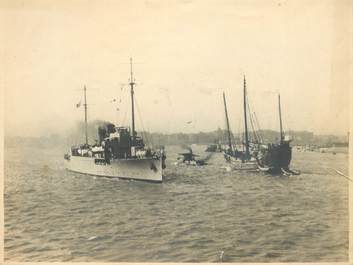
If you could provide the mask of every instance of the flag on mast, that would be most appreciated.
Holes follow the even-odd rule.
[[[80,102],[76,104],[76,106],[78,109],[81,105],[81,100]]]

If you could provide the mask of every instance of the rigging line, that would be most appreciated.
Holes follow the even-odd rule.
[[[242,124],[243,124],[241,119],[238,119],[237,130],[238,128],[237,132],[238,130],[238,143],[237,143],[238,145],[242,143],[242,135],[241,137]]]
[[[107,101],[110,103],[111,103],[113,107],[112,107],[115,113],[115,120],[116,124],[119,124],[119,111],[120,109],[118,104],[116,104],[117,99],[116,98],[112,98],[114,99]]]
[[[222,128],[225,128],[224,131],[222,129],[222,135],[223,139],[221,139],[225,142],[229,141],[228,140],[227,137],[228,139],[227,134],[227,119],[225,115],[223,117],[224,121],[223,119],[224,123],[224,127]],[[230,131],[231,131],[230,127],[229,130]],[[224,110],[223,111],[224,113]]]
[[[135,97],[136,108],[137,110],[139,119],[141,123],[142,130],[141,133],[144,138],[145,136],[145,130],[142,120],[139,106],[136,96]],[[146,140],[148,143],[148,140],[146,136]]]
[[[254,134],[255,132],[258,142],[260,139],[260,138],[258,134],[258,127],[257,129],[256,124],[254,118],[253,113],[250,113],[251,121],[252,124],[254,129]]]
[[[127,120],[127,114],[129,107],[126,103],[128,100],[123,100],[129,97],[129,90],[127,89],[123,89],[123,92],[121,94],[120,99],[123,103],[124,101],[124,109],[125,109],[122,121],[122,125],[129,127],[127,126],[129,125],[125,125],[125,123]]]
[[[151,144],[154,145],[152,140],[147,136],[147,131],[145,129],[143,122],[142,117],[139,106],[136,95],[135,98],[136,106],[138,114],[141,124],[143,132],[142,133],[143,136],[146,140],[146,142]]]
[[[262,142],[262,137],[259,126],[257,123],[256,116],[255,112],[252,113],[254,123],[256,128],[257,132],[260,142]]]
[[[248,114],[249,118],[250,124],[252,131],[253,134],[255,138],[256,138],[255,134],[256,135],[254,131],[255,131],[255,129],[252,121],[250,107],[248,99],[247,101],[247,107],[249,115]]]
[[[251,123],[253,127],[253,131],[254,130],[253,132],[256,140],[257,145],[260,141],[259,136],[258,136],[256,128],[254,124],[253,118],[251,116]],[[249,115],[252,116],[252,114]]]
[[[255,112],[251,112],[252,109],[254,109],[251,103],[251,107],[250,108],[250,103],[248,99],[247,103],[248,101],[248,107],[250,115],[250,121],[253,127],[254,133],[255,136],[257,141],[259,142],[261,141],[261,137],[259,135],[259,131],[258,133],[259,128],[256,126],[256,122],[253,114]]]
[[[342,176],[348,180],[353,182],[353,180],[346,175],[340,171],[338,171],[338,170],[334,168],[329,168],[332,169],[339,175]]]
[[[282,118],[284,115],[284,119],[285,119],[283,123],[285,128],[287,128],[287,132],[289,136],[289,133],[291,130],[289,126],[287,125],[291,123],[287,121],[291,120],[287,117],[289,117],[286,112],[283,116],[283,111],[282,113]]]
[[[256,131],[257,135],[260,142],[261,144],[263,140],[262,137],[259,126],[258,125],[256,122],[255,112],[252,113],[252,114],[254,125],[255,123]]]
[[[248,94],[247,92],[246,99],[246,106],[248,114],[247,117],[248,122],[250,118],[250,125],[252,128],[251,123],[251,119],[250,112],[251,114],[250,110],[249,99]],[[249,139],[249,142],[253,141]],[[254,131],[254,128],[251,129]]]
[[[239,131],[240,147],[243,152],[245,152],[245,124],[244,120],[245,120],[243,115],[242,114],[240,119],[240,123],[239,127],[241,128]]]
[[[263,136],[261,132],[261,128],[257,118],[256,112],[254,112],[255,121],[259,130],[259,134],[261,139],[261,142],[263,142]]]
[[[251,111],[249,99],[247,97],[247,106],[249,114],[250,122],[253,132],[254,137],[257,143],[259,140],[258,136],[256,132],[256,127],[255,129],[252,113]]]
[[[282,132],[281,132],[283,136],[280,137],[284,137],[284,136],[286,132],[287,131],[283,128],[289,128],[285,125],[287,125],[286,121],[287,120],[282,118],[286,118],[284,114],[283,116],[283,106],[282,97],[279,102],[279,116],[281,124]],[[279,96],[281,95],[279,94],[278,94]]]
[[[259,131],[260,129],[260,127],[257,123],[257,119],[255,115],[255,111],[251,112],[251,110],[254,110],[254,108],[252,104],[249,100],[247,100],[249,107],[248,105],[250,116],[252,120],[251,122],[253,122],[255,126],[254,126],[257,131],[256,133],[257,137],[258,140],[262,141],[262,136]],[[250,106],[251,103],[251,108]]]
[[[240,150],[244,151],[244,142],[245,140],[244,139],[245,133],[244,118],[242,114],[240,118],[238,121],[239,140]]]
[[[124,91],[125,93],[124,86],[125,85],[121,85],[120,88],[120,90],[115,99],[116,107],[115,109],[116,113],[116,121],[118,125],[121,118],[122,102],[122,98]]]
[[[249,110],[250,122],[251,126],[253,130],[254,137],[257,143],[259,142],[259,139],[257,135],[253,121],[252,115],[250,111]]]
[[[251,111],[250,106],[248,95],[247,96],[247,101],[246,99],[247,105],[247,107],[249,115],[250,122],[253,132],[253,134],[256,141],[257,139],[256,133],[254,128],[252,119],[251,115]]]
[[[127,110],[125,109],[124,115],[122,120],[122,124],[120,125],[124,125],[126,120],[127,120]]]

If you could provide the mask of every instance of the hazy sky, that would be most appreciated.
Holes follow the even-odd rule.
[[[250,102],[263,129],[278,129],[277,92],[281,93],[285,129],[312,131],[321,134],[329,133],[344,134],[348,131],[350,69],[348,68],[351,36],[347,30],[351,17],[350,1],[194,1],[190,0],[102,1],[88,1],[3,1],[0,5],[5,18],[3,40],[6,133],[10,135],[33,135],[57,132],[63,133],[77,121],[83,119],[83,109],[74,107],[82,98],[82,89],[85,83],[88,89],[89,119],[102,119],[130,123],[130,103],[128,95],[129,57],[133,57],[136,82],[137,114],[137,131],[142,129],[139,111],[146,130],[164,132],[188,132],[209,131],[225,126],[222,96],[222,91],[226,92],[232,130],[241,131],[243,74],[246,75]],[[109,103],[114,98],[122,99],[122,103]]]

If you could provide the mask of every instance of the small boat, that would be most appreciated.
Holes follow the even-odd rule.
[[[207,161],[210,157],[212,155],[208,155],[206,158],[202,159],[196,159],[196,157],[200,157],[200,155],[198,155],[194,154],[191,148],[192,147],[188,147],[188,152],[182,153],[178,153],[179,157],[176,159],[180,162],[176,164],[178,164],[182,163],[186,165],[191,165],[202,166],[207,165]]]
[[[218,148],[217,144],[210,144],[212,145],[208,145],[205,151],[206,152],[217,152],[217,146]]]
[[[221,143],[216,143],[208,145],[205,151],[206,152],[222,152],[223,150]]]
[[[86,87],[84,87],[84,99],[85,121],[85,143],[78,146],[72,146],[70,151],[64,155],[66,168],[70,171],[90,175],[106,177],[115,177],[125,179],[130,179],[157,182],[163,182],[163,170],[166,166],[165,164],[166,156],[163,148],[156,150],[145,146],[143,139],[137,135],[135,128],[134,105],[134,82],[132,68],[132,60],[130,57],[131,74],[130,81],[132,113],[132,128],[123,127],[108,123],[99,126],[98,130],[99,142],[93,145],[88,143],[87,124],[87,108]]]

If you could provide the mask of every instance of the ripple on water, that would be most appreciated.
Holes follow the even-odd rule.
[[[65,171],[61,163],[63,150],[44,150],[26,147],[25,151],[7,148],[5,160],[5,260],[10,261],[63,261],[84,262],[95,261],[118,262],[219,262],[222,250],[224,262],[299,262],[324,261],[331,262],[348,261],[348,182],[323,168],[331,167],[347,170],[347,161],[342,163],[342,157],[325,155],[318,153],[293,153],[294,166],[302,171],[302,175],[282,178],[253,173],[239,172],[223,170],[227,166],[221,154],[215,154],[209,161],[210,167],[177,167],[169,162],[164,183],[156,185],[149,183],[86,176]],[[175,147],[168,147],[169,159],[181,151]],[[24,160],[26,152],[31,154],[31,161]]]

